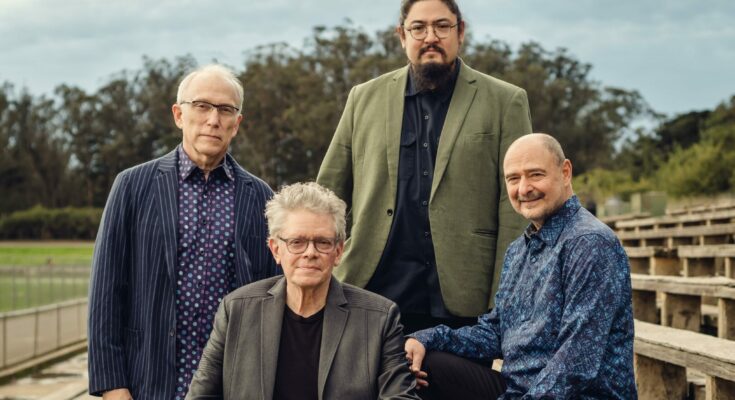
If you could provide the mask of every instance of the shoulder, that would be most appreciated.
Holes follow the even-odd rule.
[[[228,303],[237,300],[252,298],[262,298],[271,296],[268,292],[273,286],[277,284],[279,280],[283,279],[283,275],[279,275],[251,283],[241,287],[233,291],[226,296],[223,301]]]
[[[627,256],[623,247],[619,240],[610,227],[603,223],[585,209],[581,207],[574,216],[570,222],[564,229],[557,244],[563,246],[564,250],[562,253],[580,259],[576,261],[584,262],[585,260],[598,262],[604,260],[620,262],[627,261]]]
[[[238,178],[239,179],[243,179],[247,184],[251,186],[261,199],[268,200],[273,196],[273,191],[269,185],[265,181],[248,171],[238,163],[233,157],[228,154],[228,158]]]
[[[480,88],[483,88],[506,94],[511,96],[520,93],[526,93],[523,89],[515,85],[492,76],[473,69],[462,62],[462,69],[459,75],[470,82],[475,81]]]
[[[391,308],[396,307],[395,303],[384,297],[361,288],[345,283],[340,283],[346,300],[350,308],[383,313],[387,313],[390,312]]]
[[[353,92],[355,96],[359,96],[381,91],[387,88],[389,84],[405,78],[408,72],[407,67],[403,67],[384,74],[370,80],[357,85],[353,87]]]

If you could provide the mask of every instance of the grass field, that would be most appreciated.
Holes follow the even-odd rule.
[[[89,274],[94,242],[45,241],[33,242],[7,242],[0,242],[0,312],[29,308],[87,296]]]
[[[90,266],[93,249],[93,242],[46,241],[32,242],[17,242],[5,241],[0,243],[0,265],[30,266],[37,265],[81,265]]]

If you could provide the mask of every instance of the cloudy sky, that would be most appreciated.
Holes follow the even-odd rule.
[[[316,25],[339,26],[348,18],[357,26],[371,32],[385,28],[396,20],[400,0],[220,0],[211,2],[183,0],[0,0],[0,82],[7,81],[18,87],[26,87],[34,94],[49,94],[62,82],[94,91],[113,74],[126,69],[135,70],[141,67],[143,54],[156,59],[192,54],[202,63],[215,59],[236,67],[242,65],[245,51],[258,45],[284,41],[298,47]],[[539,41],[547,50],[565,46],[577,59],[593,64],[592,77],[603,84],[639,90],[655,110],[669,114],[712,108],[735,93],[735,0],[620,0],[612,2],[594,0],[458,0],[475,39],[495,38],[515,46],[530,40]]]

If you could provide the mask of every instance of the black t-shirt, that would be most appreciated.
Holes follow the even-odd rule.
[[[302,317],[292,311],[286,305],[283,319],[273,400],[318,400],[318,372],[324,309],[307,318]]]

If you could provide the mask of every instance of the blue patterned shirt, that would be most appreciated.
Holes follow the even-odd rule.
[[[634,330],[631,300],[631,285],[628,259],[619,241],[611,230],[581,206],[577,197],[573,196],[536,231],[532,225],[510,245],[506,253],[499,289],[496,295],[496,309],[478,318],[478,325],[453,330],[443,325],[411,334],[429,350],[445,351],[464,357],[488,362],[496,358],[504,359],[501,372],[509,388],[500,399],[637,399],[633,370],[633,350]]]
[[[176,367],[177,377],[176,400],[184,398],[212,329],[213,319],[222,298],[233,289],[236,284],[234,265],[235,252],[234,241],[235,220],[234,211],[234,171],[225,158],[221,164],[209,173],[208,179],[204,180],[204,175],[179,145],[177,150],[179,179],[178,194],[178,257],[176,291]]]

